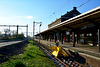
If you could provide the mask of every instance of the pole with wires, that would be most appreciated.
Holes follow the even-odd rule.
[[[35,27],[35,22],[33,22],[33,41],[34,43],[34,39]]]
[[[37,24],[35,23],[40,24],[39,27],[39,46],[40,44],[40,38],[41,40],[40,36],[41,38],[40,32],[40,28],[42,24],[42,22],[36,22],[34,20],[33,25],[33,41],[34,43],[34,38],[35,28],[35,24]]]
[[[40,32],[40,28],[42,24],[40,22],[39,29],[39,46],[40,44],[41,35]]]

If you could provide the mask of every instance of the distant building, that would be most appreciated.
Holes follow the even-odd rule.
[[[81,14],[77,9],[76,7],[73,7],[73,10],[69,11],[71,12],[68,12],[60,17],[61,18],[56,19],[55,21],[48,25],[48,29],[49,28],[57,24],[69,19],[78,15]]]

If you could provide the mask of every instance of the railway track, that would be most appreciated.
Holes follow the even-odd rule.
[[[61,67],[88,67],[90,66],[85,66],[81,64],[70,58],[60,57],[59,59],[58,57],[56,58],[53,56],[51,52],[53,51],[48,47],[42,44],[40,46],[36,40],[35,43],[39,48],[39,49],[43,50],[44,53],[48,55],[46,56],[50,56],[48,57],[54,61],[54,63],[55,63]],[[66,51],[65,48],[64,51]]]

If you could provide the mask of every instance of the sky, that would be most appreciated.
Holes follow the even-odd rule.
[[[64,15],[67,11],[70,11],[74,8],[72,7],[77,7],[77,10],[81,13],[83,13],[95,8],[99,6],[100,6],[100,0],[0,0],[0,25],[27,25],[28,23],[28,27],[29,35],[33,36],[32,35],[33,29],[33,21],[38,22],[42,22],[41,31],[43,31],[47,29],[48,29],[48,24],[52,23],[54,21],[58,18],[62,16],[60,15]],[[39,24],[36,24],[35,27],[35,35],[38,31],[39,33]],[[22,28],[21,26],[19,29],[19,32],[24,32],[24,33],[26,32],[26,28],[24,27]],[[9,27],[0,27],[0,31],[3,31],[3,29],[7,29]],[[16,30],[16,28],[14,27],[9,28],[12,30]]]

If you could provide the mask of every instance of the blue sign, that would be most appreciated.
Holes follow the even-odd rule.
[[[57,38],[59,35],[59,33],[56,33]]]

